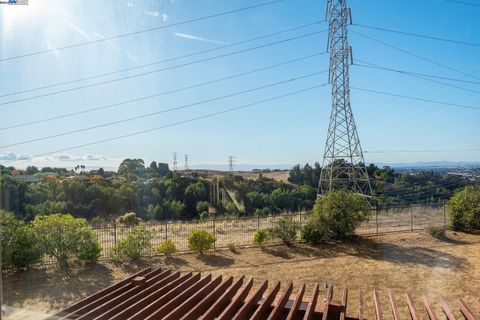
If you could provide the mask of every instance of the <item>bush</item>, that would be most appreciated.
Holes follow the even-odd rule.
[[[86,219],[75,218],[69,214],[54,214],[50,215],[40,215],[36,217],[32,224],[40,245],[42,252],[55,258],[60,267],[66,267],[71,259],[83,260],[93,262],[98,260],[101,251],[101,247],[92,228],[87,223]]]
[[[199,216],[201,220],[206,220],[210,218],[210,215],[208,211],[205,211],[201,212]]]
[[[11,212],[0,210],[0,221],[2,249],[2,263],[3,267],[9,267],[17,269],[22,269],[27,268],[41,261],[42,253],[39,247],[37,239],[31,226],[25,224],[22,220],[17,220]]]
[[[177,251],[177,249],[175,243],[171,240],[166,240],[164,241],[158,245],[156,249],[158,253],[165,254],[167,258],[170,258],[172,254],[176,253]]]
[[[440,239],[444,237],[445,235],[445,231],[443,227],[428,226],[425,230],[428,234],[435,238]]]
[[[207,212],[208,214],[209,208],[209,203],[206,201],[199,201],[198,203],[197,201],[196,208],[197,212],[200,213]]]
[[[238,252],[234,243],[233,242],[229,242],[227,245],[227,249],[228,248],[230,252],[234,253],[238,253]]]
[[[301,232],[301,236],[304,241],[315,244],[324,240],[335,239],[342,240],[350,237],[354,235],[355,229],[359,224],[367,220],[371,213],[371,209],[367,201],[361,196],[352,192],[341,190],[333,191],[322,197],[317,198],[316,202],[313,209],[311,217]]]
[[[480,230],[480,186],[468,186],[456,193],[450,200],[448,204],[450,223],[450,227],[454,230]]]
[[[151,242],[153,238],[153,232],[149,230],[144,226],[137,226],[130,228],[128,235],[123,239],[119,241],[114,245],[113,252],[111,253],[113,258],[117,260],[128,260],[132,261],[140,258],[144,250],[151,248]]]
[[[263,244],[267,241],[268,241],[269,235],[267,230],[263,229],[259,229],[255,231],[253,238],[253,242],[254,244],[259,246],[262,248],[263,248]]]
[[[130,226],[138,225],[140,223],[141,219],[137,217],[135,212],[129,212],[122,215],[117,219],[117,221],[118,223],[123,224]]]
[[[298,224],[292,220],[288,218],[280,218],[277,222],[275,227],[270,230],[270,235],[274,238],[276,238],[282,241],[282,243],[288,246],[292,246],[296,240],[297,236]]]
[[[217,239],[214,235],[204,230],[196,230],[192,232],[188,238],[188,247],[193,251],[202,255],[206,251],[212,249]]]

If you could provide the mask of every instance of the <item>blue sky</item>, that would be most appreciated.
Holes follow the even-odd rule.
[[[54,151],[164,125],[243,105],[327,82],[327,72],[298,80],[175,111],[46,140],[0,148],[0,162],[22,167],[28,164],[73,166],[80,163],[95,166],[113,166],[127,156],[172,163],[172,153],[190,154],[190,165],[226,164],[228,155],[235,155],[239,164],[277,165],[321,161],[330,111],[330,90],[328,86],[232,112],[131,137],[61,152]],[[323,20],[325,16],[325,1],[303,0],[284,0],[271,5],[117,39],[0,62],[0,95],[114,71],[218,47]],[[0,97],[1,128],[88,109],[189,86],[319,53],[325,50],[327,37],[326,24],[321,23],[239,45],[177,60],[90,80],[27,93]],[[31,0],[28,6],[0,6],[1,59],[165,25],[266,2],[259,0],[84,1]],[[388,163],[427,161],[480,161],[478,124],[480,120],[480,111],[380,95],[351,89],[351,103],[367,162]],[[103,110],[16,128],[0,130],[0,146],[7,145],[186,105],[323,71],[328,68],[328,55],[318,55],[300,61],[220,82]],[[480,47],[435,41],[351,26],[349,36],[355,62],[363,61],[397,69],[480,82]],[[475,43],[480,43],[479,7],[463,5],[442,0],[368,1],[350,1],[354,23],[363,24]],[[472,106],[480,106],[479,84],[443,81],[463,88],[456,88],[408,76],[353,65],[350,69],[351,86]],[[178,65],[302,35],[306,37],[208,61],[96,86],[14,103],[2,104],[6,102]],[[378,43],[364,36],[379,40],[436,62],[431,63]]]

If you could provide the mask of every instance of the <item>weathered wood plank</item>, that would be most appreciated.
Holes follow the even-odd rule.
[[[391,290],[388,290],[389,299],[391,307],[394,320],[400,320],[400,316],[398,312],[398,309],[396,303],[395,298]]]
[[[450,320],[457,320],[453,313],[451,308],[448,303],[444,297],[440,297],[440,304],[442,309],[444,313],[447,317]]]
[[[267,290],[268,286],[268,282],[266,279],[262,284],[256,291],[253,295],[249,297],[245,303],[236,314],[233,319],[234,320],[242,320],[247,319],[248,314],[252,312],[260,299],[262,298],[263,293]]]
[[[230,300],[236,293],[242,285],[243,283],[244,277],[242,276],[230,287],[227,290],[207,311],[200,319],[201,320],[213,320],[217,314],[221,313],[222,309],[226,306],[227,306],[230,301]]]
[[[293,283],[291,282],[290,281],[286,288],[281,297],[278,301],[276,305],[267,319],[268,320],[273,320],[277,318],[284,310],[285,305],[288,300],[293,289]]]
[[[276,282],[275,286],[274,287],[267,296],[264,300],[265,301],[261,302],[257,309],[254,313],[250,318],[249,320],[259,320],[264,319],[264,315],[267,310],[267,309],[271,308],[271,306],[280,289],[280,282]]]
[[[429,300],[426,296],[423,297],[424,303],[424,305],[427,311],[428,315],[430,319],[431,320],[438,320],[438,319],[435,313],[430,301]]]
[[[312,291],[309,302],[307,306],[303,320],[311,320],[313,317],[317,303],[319,291],[319,284],[317,283],[316,282]]]
[[[459,307],[462,313],[467,320],[476,320],[475,317],[472,312],[465,303],[462,299],[458,299],[458,301]]]
[[[297,312],[299,308],[302,301],[305,289],[305,283],[302,283],[302,284],[298,292],[287,316],[287,320],[294,320]]]
[[[375,291],[377,290],[373,290],[373,296],[375,308],[375,312],[376,318],[377,320],[381,320],[383,319],[381,307],[377,292]]]
[[[364,320],[364,313],[365,309],[364,302],[364,298],[363,291],[361,290],[359,290],[359,320]]]
[[[234,297],[230,303],[216,319],[219,320],[231,320],[233,316],[235,313],[244,302],[244,301],[251,289],[253,285],[253,278],[251,278],[247,283],[245,287]]]
[[[414,303],[412,299],[408,293],[406,293],[405,296],[405,301],[408,307],[410,315],[412,320],[420,320],[420,319],[414,305]]]

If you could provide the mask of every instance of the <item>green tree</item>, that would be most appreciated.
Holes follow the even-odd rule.
[[[451,229],[458,230],[480,230],[480,186],[468,186],[454,195],[448,204]]]
[[[123,176],[134,175],[142,177],[146,174],[144,160],[140,159],[129,159],[127,158],[122,161],[117,172],[118,172],[118,174]]]
[[[312,214],[307,223],[302,230],[301,235],[303,240],[310,243],[317,243],[329,239],[345,239],[353,235],[356,227],[361,223],[367,220],[371,213],[371,208],[365,199],[360,195],[344,190],[333,191],[324,196],[317,199]]]

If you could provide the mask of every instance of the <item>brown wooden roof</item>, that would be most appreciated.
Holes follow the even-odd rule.
[[[270,286],[267,280],[253,290],[253,279],[213,277],[209,274],[203,276],[199,273],[182,273],[175,271],[148,268],[89,297],[84,299],[48,319],[139,319],[182,319],[186,320],[199,319],[247,320],[272,319],[319,319],[323,320],[340,319],[356,319],[363,320],[365,312],[364,293],[360,291],[358,309],[350,314],[358,314],[354,318],[346,317],[348,290],[343,289],[340,301],[333,300],[333,287],[326,288],[326,294],[319,295],[319,284],[315,283],[312,292],[306,292],[305,284],[301,284],[297,291],[293,293],[293,284],[289,283],[281,290],[279,281]],[[458,308],[466,320],[476,320],[480,312],[480,297],[475,301],[475,305],[468,307],[462,299],[451,304],[441,297],[440,302],[443,313],[450,320],[456,319],[451,308]],[[401,300],[388,291],[388,308],[382,309],[377,291],[373,291],[373,309],[377,320],[382,320],[385,313],[390,315],[396,320],[400,319],[397,305]],[[406,305],[413,320],[419,319],[416,307],[424,309],[431,320],[438,320],[442,315],[436,315],[430,301],[424,297],[422,302],[415,305],[410,295],[406,294],[402,302]]]

